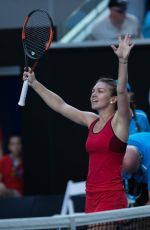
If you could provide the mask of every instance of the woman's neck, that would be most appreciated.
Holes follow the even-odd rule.
[[[99,115],[100,115],[102,121],[105,122],[108,120],[110,119],[108,118],[111,118],[115,112],[115,110],[112,110],[112,109],[108,111],[108,108],[107,110],[103,110],[99,111]]]

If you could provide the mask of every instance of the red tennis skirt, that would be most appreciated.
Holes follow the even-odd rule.
[[[117,209],[126,208],[127,208],[128,204],[127,199],[125,192],[126,191],[120,190],[122,191],[107,191],[91,192],[87,191],[86,194],[86,203],[85,212],[88,213],[104,211]]]

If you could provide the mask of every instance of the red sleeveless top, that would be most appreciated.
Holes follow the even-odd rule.
[[[93,130],[94,126],[99,119],[96,119],[91,125],[89,129],[89,133],[86,144],[86,150],[89,154],[89,166],[87,179],[86,186],[86,191],[92,192],[110,190],[124,190],[121,173],[123,159],[127,144],[118,139],[114,133],[111,125],[111,121],[113,117],[111,117],[101,131],[97,133],[94,133]]]

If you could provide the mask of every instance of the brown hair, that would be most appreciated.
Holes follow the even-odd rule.
[[[103,82],[109,85],[110,87],[111,92],[111,96],[117,96],[117,85],[116,80],[115,80],[111,78],[110,78],[102,77],[104,78],[99,78],[96,82],[96,83],[101,82]]]

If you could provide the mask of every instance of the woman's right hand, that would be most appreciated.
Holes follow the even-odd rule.
[[[116,47],[113,45],[111,45],[112,48],[115,54],[118,56],[119,60],[127,62],[128,58],[128,56],[129,56],[132,49],[134,45],[133,41],[132,43],[131,40],[131,36],[130,34],[126,34],[124,38],[122,38],[120,34],[118,37],[118,41],[119,45],[120,46]]]
[[[25,80],[23,81],[28,80],[29,85],[32,86],[33,84],[36,80],[34,72],[32,71],[30,67],[28,67],[28,71],[24,71],[23,76],[23,80]]]

